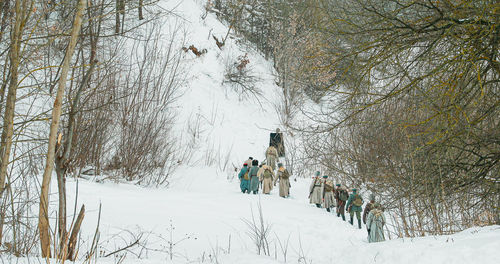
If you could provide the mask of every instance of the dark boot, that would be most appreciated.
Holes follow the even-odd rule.
[[[358,226],[360,230],[361,228],[361,219],[357,219],[358,221]]]
[[[352,226],[353,224],[353,218],[350,218],[350,221],[349,221]]]
[[[331,212],[330,209],[331,208],[326,208],[327,212]]]
[[[340,213],[337,213],[337,217],[340,217]]]
[[[344,221],[346,221],[345,216],[346,215],[342,215],[343,222]]]

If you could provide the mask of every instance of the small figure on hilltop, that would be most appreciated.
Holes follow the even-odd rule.
[[[363,217],[362,215],[363,222],[366,226],[368,224],[366,223],[367,217],[370,212],[374,207],[375,202],[375,198],[374,194],[370,194],[369,198],[370,200],[370,201],[365,207],[363,211]],[[369,234],[370,229],[368,229],[367,227],[368,232],[368,236]]]
[[[258,173],[259,169],[258,164],[259,166],[258,160],[252,160],[252,166],[249,170],[250,184],[250,191],[254,192],[253,193],[253,194],[257,194],[258,193],[259,185]]]
[[[329,180],[327,175],[323,175],[324,180],[322,190],[323,207],[326,208],[326,211],[329,212],[331,211],[331,208],[335,206],[334,195],[334,185],[332,180]]]
[[[274,146],[270,145],[267,149],[265,155],[266,153],[266,157],[267,163],[272,168],[273,172],[276,168],[276,162],[278,158],[278,152],[276,148]]]
[[[383,228],[386,222],[386,219],[381,208],[380,204],[377,202],[373,205],[373,208],[368,215],[366,225],[369,234],[368,239],[369,243],[386,241],[385,240],[385,236],[384,235]]]
[[[320,177],[320,172],[318,171],[317,170],[310,186],[309,193],[310,204],[314,204],[319,208],[321,207],[322,199],[322,180]]]
[[[291,185],[289,179],[290,175],[288,171],[283,165],[282,163],[278,163],[278,167],[277,176],[274,181],[274,186],[276,186],[276,183],[279,179],[279,196],[285,198],[289,197],[289,193]]]
[[[263,163],[261,168],[260,168],[258,173],[259,179],[259,180],[262,184],[262,192],[265,194],[269,194],[272,189],[273,185],[273,181],[275,177],[275,175],[273,169],[269,166],[264,163]]]
[[[343,186],[340,185],[342,184],[336,184],[337,187],[335,191],[335,196],[337,204],[337,216],[338,218],[341,214],[343,220],[345,221],[345,209],[346,201],[347,201],[349,197],[347,189]]]
[[[352,194],[350,195],[346,205],[349,211],[350,215],[350,221],[351,225],[353,225],[353,221],[354,213],[356,213],[356,215],[358,222],[358,226],[360,230],[361,228],[361,217],[362,207],[361,207],[364,202],[360,194],[358,194],[356,189],[354,187],[352,190]]]
[[[239,180],[240,178],[240,188],[243,193],[248,192],[246,193],[250,193],[249,187],[249,183],[250,179],[248,172],[249,172],[248,164],[244,162],[243,166],[238,175]]]

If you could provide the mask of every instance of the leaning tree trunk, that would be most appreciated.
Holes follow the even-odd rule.
[[[4,121],[2,129],[0,152],[1,157],[0,162],[0,205],[2,202],[3,194],[5,190],[5,183],[10,154],[12,143],[14,118],[15,106],[18,84],[18,76],[19,56],[22,33],[22,29],[23,11],[21,5],[20,0],[15,1],[15,23],[13,31],[11,35],[10,63],[10,67],[9,71],[10,77],[4,117]],[[0,244],[2,240],[3,230],[3,216],[0,216]]]
[[[86,6],[86,0],[80,0],[78,6],[74,21],[69,44],[66,50],[66,54],[62,65],[60,78],[59,79],[57,92],[52,113],[52,120],[50,128],[48,148],[45,170],[43,176],[40,198],[39,217],[39,228],[41,247],[42,253],[42,257],[47,258],[51,256],[50,247],[49,222],[48,219],[48,196],[51,177],[54,164],[57,135],[62,107],[62,102],[71,59],[74,52],[82,22],[83,12]]]

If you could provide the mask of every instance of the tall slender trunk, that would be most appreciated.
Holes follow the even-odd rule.
[[[120,0],[116,0],[115,20],[115,34],[119,34],[120,32],[120,27],[121,29],[120,22]]]
[[[74,21],[69,44],[67,48],[65,58],[62,65],[60,78],[58,82],[58,87],[52,113],[52,120],[50,128],[48,148],[45,170],[43,176],[40,198],[39,219],[39,229],[42,254],[42,257],[46,258],[51,256],[50,247],[49,221],[48,218],[48,198],[49,188],[55,157],[55,149],[56,145],[58,128],[62,109],[62,102],[66,84],[67,77],[70,66],[71,59],[74,52],[82,22],[83,11],[86,7],[87,0],[80,0],[78,6]]]
[[[1,157],[0,164],[0,204],[2,204],[3,194],[5,190],[5,183],[10,154],[12,143],[15,106],[18,86],[18,74],[19,56],[22,33],[22,25],[23,15],[22,11],[21,0],[16,0],[15,5],[15,23],[13,31],[11,34],[10,67],[9,71],[10,77],[4,116],[4,121],[2,129],[0,152]],[[3,216],[0,220],[0,241],[1,243],[3,228]]]
[[[143,0],[139,0],[138,11],[139,20],[143,20],[144,19],[143,14]]]

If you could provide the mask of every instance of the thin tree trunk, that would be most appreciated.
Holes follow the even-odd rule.
[[[138,11],[139,20],[143,20],[144,19],[143,14],[143,0],[139,0]]]
[[[74,261],[76,257],[75,252],[77,236],[81,226],[85,213],[85,207],[83,204],[76,220],[71,232],[71,235],[69,239],[68,248],[68,253],[67,258],[72,261]]]
[[[119,34],[120,32],[120,27],[121,29],[120,22],[120,0],[116,0],[115,20],[115,34]]]
[[[22,22],[23,18],[22,11],[21,0],[16,0],[15,7],[15,23],[13,31],[11,35],[10,66],[10,80],[7,97],[1,139],[0,153],[1,157],[0,164],[0,204],[2,204],[3,194],[5,190],[5,183],[11,148],[12,144],[13,128],[13,123],[18,85],[18,75],[19,55],[22,33]],[[3,230],[0,228],[0,243],[2,240]],[[1,224],[0,225],[3,229],[3,216],[0,220]]]
[[[62,102],[65,89],[68,72],[70,67],[70,63],[77,41],[82,22],[83,11],[86,7],[86,0],[80,0],[78,6],[74,21],[69,44],[67,48],[65,58],[62,66],[60,78],[58,82],[58,87],[52,113],[52,120],[50,128],[48,148],[45,170],[43,176],[40,198],[39,219],[39,229],[42,254],[44,258],[50,257],[50,240],[48,214],[48,198],[49,188],[53,167],[54,167],[55,151],[57,136],[62,107]]]

